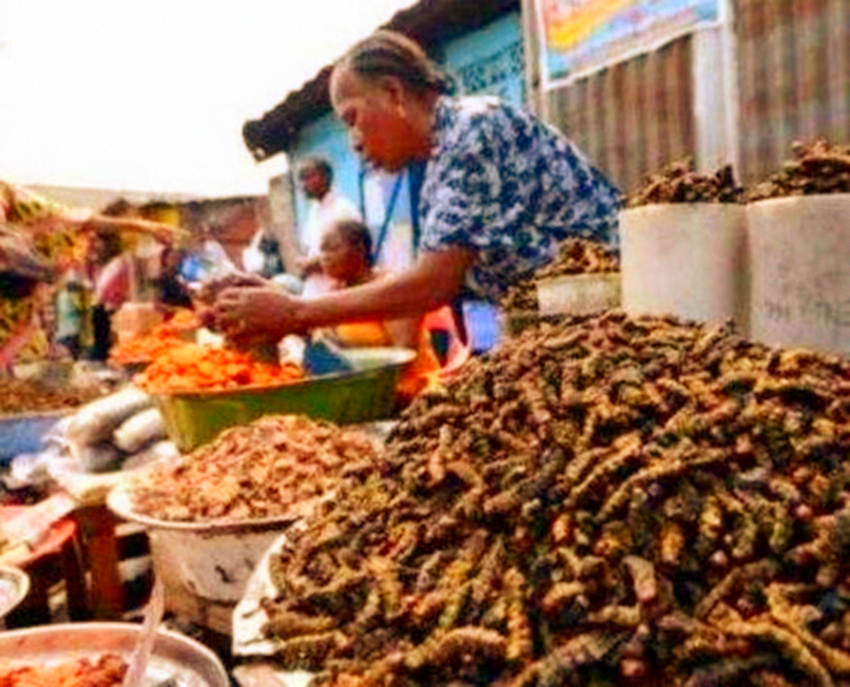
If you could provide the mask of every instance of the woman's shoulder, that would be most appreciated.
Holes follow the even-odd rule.
[[[537,120],[532,114],[523,108],[495,96],[487,95],[472,95],[470,96],[444,96],[438,101],[437,112],[438,122],[449,127],[468,127],[477,126],[487,122],[510,121],[519,121],[532,123]]]
[[[477,150],[483,146],[496,145],[500,146],[517,144],[522,149],[529,147],[533,141],[551,137],[552,133],[544,127],[540,123],[532,114],[521,108],[493,96],[466,96],[462,97],[445,97],[440,100],[437,111],[438,137],[443,152],[472,149]]]
[[[493,96],[443,96],[439,101],[437,107],[437,125],[439,130],[456,132],[477,128],[489,121],[497,120],[504,115],[504,102]]]

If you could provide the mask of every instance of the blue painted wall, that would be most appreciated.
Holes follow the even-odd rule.
[[[520,12],[516,12],[502,17],[480,30],[451,42],[443,47],[443,66],[457,79],[461,94],[486,94],[497,95],[507,101],[518,105],[525,102],[522,29]]]

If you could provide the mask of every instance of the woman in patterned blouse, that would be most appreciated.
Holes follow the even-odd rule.
[[[397,173],[413,162],[426,162],[418,212],[422,236],[419,259],[412,268],[387,279],[305,301],[264,287],[225,290],[219,298],[215,309],[222,325],[238,338],[272,337],[352,320],[416,315],[433,310],[453,300],[464,287],[496,302],[507,288],[555,257],[558,243],[569,237],[590,238],[617,248],[618,192],[566,137],[526,112],[489,97],[449,97],[447,81],[418,45],[394,31],[379,31],[353,47],[334,68],[330,86],[333,109],[349,130],[352,147],[373,167]]]

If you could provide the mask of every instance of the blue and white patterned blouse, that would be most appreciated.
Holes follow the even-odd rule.
[[[560,133],[526,112],[492,98],[473,97],[461,98],[442,97],[437,101],[433,150],[426,167],[419,205],[423,250],[434,251],[454,244],[475,250],[479,257],[467,277],[472,291],[496,302],[508,287],[555,257],[559,242],[574,236],[603,242],[614,249],[618,248],[617,216],[620,195],[611,183],[585,159],[576,147]]]

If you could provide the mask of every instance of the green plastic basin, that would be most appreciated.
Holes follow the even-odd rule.
[[[416,357],[414,351],[397,348],[364,348],[345,350],[345,357],[352,363],[353,371],[316,377],[280,385],[156,395],[156,399],[163,415],[169,436],[182,452],[187,452],[214,439],[220,432],[229,427],[246,424],[266,414],[303,414],[314,418],[329,420],[341,425],[368,422],[391,418],[395,404],[395,391],[401,370]]]

